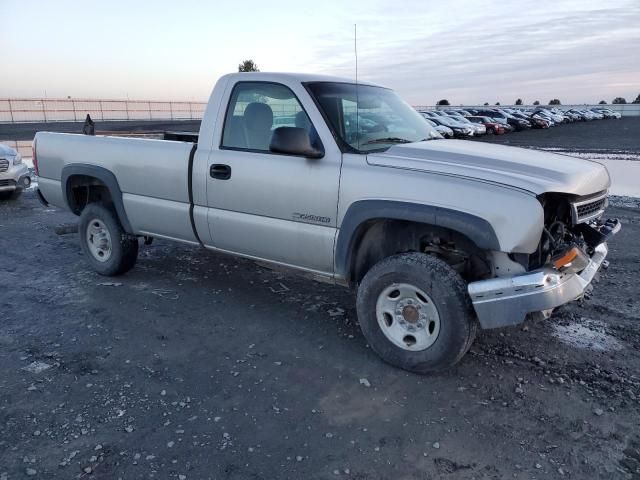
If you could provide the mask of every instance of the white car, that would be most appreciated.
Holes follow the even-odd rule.
[[[28,168],[22,161],[21,155],[14,149],[0,143],[0,200],[3,200],[16,198],[21,194],[23,189],[29,187],[31,183],[31,179],[29,173]]]
[[[611,109],[605,108],[600,108],[596,107],[598,108],[592,108],[591,110],[597,113],[601,114],[605,116],[605,118],[611,118],[620,119],[622,115],[618,112],[612,111]]]
[[[437,124],[428,118],[425,117],[425,119],[430,126],[431,126],[439,133],[445,138],[453,138],[454,134],[453,130],[446,126]]]

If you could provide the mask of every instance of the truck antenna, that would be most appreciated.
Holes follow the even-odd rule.
[[[356,135],[357,147],[360,151],[360,142],[359,119],[359,103],[358,80],[358,64],[357,41],[357,24],[354,24],[354,43],[355,65],[355,79],[356,101]]]

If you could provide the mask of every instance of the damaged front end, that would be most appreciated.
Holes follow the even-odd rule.
[[[518,324],[531,312],[547,317],[554,308],[582,297],[591,290],[591,283],[600,268],[607,265],[605,258],[608,252],[606,241],[622,227],[617,219],[601,220],[608,203],[607,192],[603,192],[583,197],[554,193],[546,193],[538,197],[544,211],[544,226],[542,236],[535,252],[529,255],[517,254],[512,256],[513,260],[522,265],[527,273],[478,281],[469,283],[468,290],[482,328],[493,328]]]
[[[544,226],[543,233],[536,252],[527,257],[525,266],[529,271],[551,264],[562,271],[578,272],[585,268],[589,258],[593,255],[595,248],[620,229],[619,220],[609,219],[602,222],[601,218],[608,204],[607,192],[603,191],[586,197],[582,197],[553,193],[544,194],[538,197],[544,211]]]

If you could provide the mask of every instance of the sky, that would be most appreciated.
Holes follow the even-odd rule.
[[[354,27],[357,23],[358,78],[396,89],[412,105],[431,105],[444,97],[454,104],[513,103],[517,97],[528,103],[559,98],[563,104],[595,102],[621,96],[631,102],[640,92],[640,0],[504,0],[497,2],[450,0],[358,0],[290,1],[238,0],[232,1],[160,0],[150,1],[0,0],[0,62],[0,97],[117,98],[171,100],[206,100],[217,78],[235,70],[243,59],[253,59],[261,70],[331,74],[353,78],[355,74]]]

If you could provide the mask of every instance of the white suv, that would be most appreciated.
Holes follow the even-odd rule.
[[[21,194],[23,189],[29,187],[31,183],[31,179],[29,173],[28,168],[22,161],[21,155],[14,149],[0,143],[0,200],[4,200],[12,198],[16,198]]]

